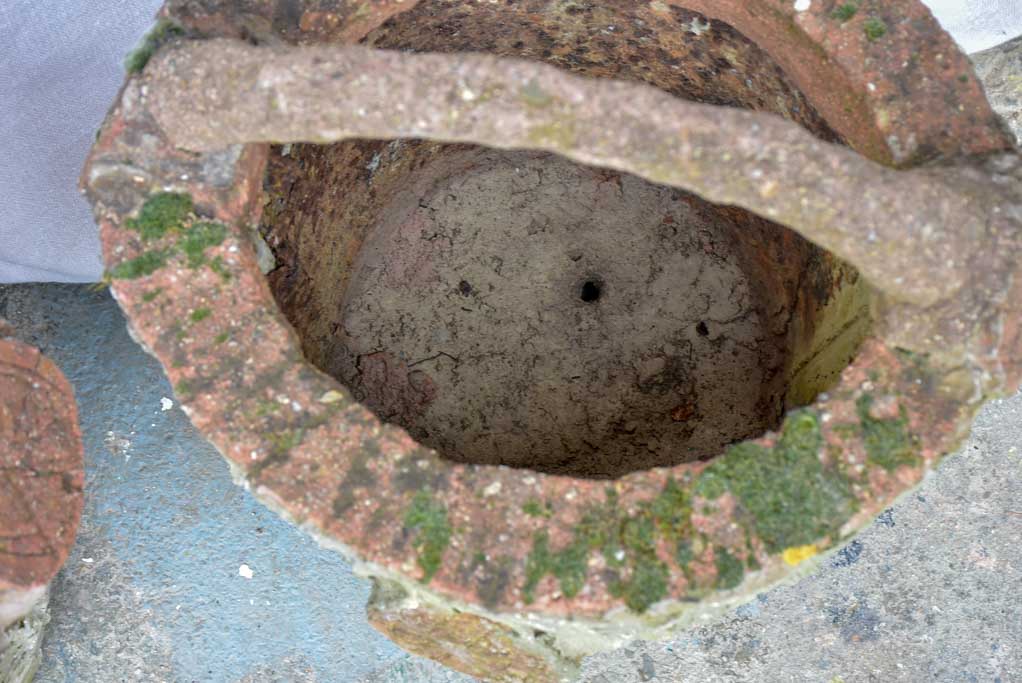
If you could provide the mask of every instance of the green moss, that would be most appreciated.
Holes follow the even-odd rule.
[[[643,556],[634,565],[631,577],[628,581],[619,584],[616,590],[624,599],[626,605],[635,612],[642,613],[649,607],[665,597],[667,593],[668,570],[665,564],[654,557]]]
[[[726,469],[722,468],[715,468],[711,467],[704,471],[696,483],[694,490],[695,494],[707,500],[715,500],[721,496],[727,491],[728,487],[726,479],[728,473]]]
[[[256,418],[261,418],[276,413],[282,405],[273,400],[267,399],[259,399],[254,414]]]
[[[439,569],[443,555],[450,541],[452,530],[448,520],[446,507],[441,503],[434,500],[428,492],[423,490],[418,492],[413,499],[404,516],[404,525],[406,529],[417,532],[415,544],[418,555],[417,561],[424,574],[422,581],[427,584]]]
[[[142,298],[144,302],[151,302],[157,298],[162,292],[162,288],[157,288],[145,293]]]
[[[858,5],[855,3],[849,2],[839,6],[833,13],[834,18],[840,21],[845,22],[853,18],[858,11]]]
[[[689,491],[678,484],[673,477],[668,480],[660,494],[653,500],[650,511],[654,520],[663,534],[669,539],[679,541],[688,538],[691,532],[691,496]]]
[[[534,517],[548,518],[552,516],[552,507],[548,501],[545,505],[536,499],[531,499],[522,505],[522,511],[527,515]]]
[[[608,487],[604,504],[591,506],[574,528],[572,540],[566,547],[555,551],[550,548],[548,534],[544,529],[535,534],[532,549],[526,562],[526,580],[523,590],[525,600],[532,602],[536,588],[545,575],[551,574],[558,579],[562,594],[570,598],[577,594],[585,584],[589,554],[601,552],[609,568],[616,570],[611,585],[612,594],[622,598],[630,609],[640,613],[667,594],[668,567],[657,555],[657,539],[665,538],[692,553],[688,539],[691,533],[691,497],[688,491],[671,478],[656,498],[640,506],[631,515],[619,508],[616,490]],[[684,567],[692,559],[682,557]]]
[[[621,543],[623,547],[637,553],[653,551],[655,544],[653,518],[643,515],[634,517],[626,518],[621,525]]]
[[[231,335],[227,332],[221,332],[214,338],[214,342],[216,345],[220,345],[228,341]]]
[[[727,590],[734,588],[740,584],[744,576],[744,568],[742,562],[725,548],[719,546],[714,548],[715,564],[717,571],[716,587],[720,589]]]
[[[938,383],[936,379],[937,374],[931,367],[928,354],[917,353],[903,348],[895,348],[895,352],[903,366],[901,377],[904,382],[915,385],[924,392],[931,393],[935,391]]]
[[[197,268],[205,264],[205,249],[221,244],[226,236],[226,228],[222,223],[203,221],[194,223],[183,236],[179,244],[187,259],[187,265],[191,268]]]
[[[148,274],[165,263],[171,257],[183,252],[188,267],[194,269],[206,264],[205,249],[222,244],[227,234],[227,228],[220,222],[195,220],[193,202],[189,194],[164,192],[152,195],[145,201],[137,217],[125,221],[125,227],[138,232],[144,242],[161,239],[169,235],[179,236],[176,243],[164,249],[143,254],[138,262],[123,264],[110,273],[111,277],[138,277],[143,274]],[[231,278],[223,260],[219,256],[210,261],[210,268],[226,281]]]
[[[883,20],[875,17],[870,17],[864,24],[864,31],[866,36],[869,41],[874,42],[883,37],[887,32],[887,26]]]
[[[305,431],[303,427],[302,428],[286,429],[268,435],[267,439],[270,443],[270,456],[276,458],[287,454],[302,443]]]
[[[195,323],[200,322],[205,319],[209,317],[212,313],[211,309],[205,307],[201,307],[194,310],[190,315],[190,319]]]
[[[225,283],[231,279],[231,275],[228,271],[222,257],[216,256],[210,263],[211,270],[220,276]]]
[[[808,409],[790,413],[785,422],[782,434],[775,447],[768,449],[752,443],[743,443],[732,447],[705,469],[696,484],[694,492],[707,498],[727,490],[733,493],[750,519],[749,523],[769,551],[774,554],[788,547],[810,544],[824,536],[836,534],[841,525],[854,513],[857,505],[848,481],[837,468],[824,468],[818,456],[823,443],[817,415]]]
[[[755,555],[750,549],[747,559],[746,564],[749,569],[755,571],[760,570],[762,567]]]
[[[562,593],[569,598],[574,597],[583,588],[587,572],[587,559],[590,548],[586,540],[578,537],[570,544],[560,551],[552,552],[549,547],[549,535],[544,529],[534,535],[532,549],[526,561],[526,582],[522,592],[527,602],[534,600],[534,592],[540,580],[548,574],[553,574],[558,579]]]
[[[145,36],[139,46],[128,55],[125,60],[125,68],[130,73],[136,73],[141,72],[160,46],[175,36],[184,35],[184,30],[178,25],[167,19],[161,19]]]
[[[675,560],[677,564],[683,568],[687,569],[689,564],[695,559],[692,543],[690,539],[682,539],[676,544],[675,553]]]
[[[164,251],[155,250],[146,252],[134,258],[120,263],[107,273],[111,279],[135,279],[149,275],[166,265],[168,254]]]
[[[182,397],[190,395],[192,393],[192,389],[191,385],[188,381],[183,379],[178,382],[174,387],[175,393],[178,397]]]
[[[915,441],[908,430],[908,420],[905,408],[901,407],[899,418],[877,419],[871,416],[870,409],[874,400],[871,394],[863,394],[856,402],[857,413],[861,422],[862,435],[866,449],[868,461],[882,467],[888,471],[892,471],[903,465],[914,465],[919,460]]]
[[[547,532],[543,530],[536,533],[533,538],[533,546],[526,560],[525,573],[525,583],[523,589],[523,595],[526,602],[531,603],[534,599],[534,593],[539,581],[551,571],[551,554],[549,548],[549,537]]]
[[[169,231],[179,229],[187,219],[194,207],[190,196],[186,194],[165,192],[153,195],[146,200],[137,217],[125,221],[125,226],[130,229],[139,232],[143,240],[147,241],[161,238]]]

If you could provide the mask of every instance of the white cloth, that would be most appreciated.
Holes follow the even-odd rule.
[[[96,281],[102,273],[97,232],[85,200],[76,192],[77,177],[96,130],[124,78],[123,59],[150,26],[162,0],[0,0],[0,157],[0,282],[43,281]],[[970,52],[991,47],[1022,32],[1022,0],[927,0],[944,27]]]

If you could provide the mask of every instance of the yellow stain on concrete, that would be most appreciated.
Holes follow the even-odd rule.
[[[786,548],[783,552],[782,557],[785,563],[791,566],[796,566],[802,562],[818,554],[818,548],[812,544],[797,546]]]

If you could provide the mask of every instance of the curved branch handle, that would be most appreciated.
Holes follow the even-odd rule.
[[[646,85],[581,78],[538,63],[472,54],[409,54],[354,47],[254,47],[227,39],[186,44],[161,54],[146,70],[149,108],[176,146],[204,152],[237,143],[307,141],[324,143],[350,138],[415,138],[551,151],[582,163],[613,168],[697,193],[708,201],[743,207],[788,227],[855,265],[872,284],[894,299],[926,307],[952,296],[968,281],[971,261],[961,244],[981,244],[987,219],[976,200],[945,182],[938,173],[895,171],[870,161],[845,148],[820,141],[801,128],[776,116],[685,102]]]

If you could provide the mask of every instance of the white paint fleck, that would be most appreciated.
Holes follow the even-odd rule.
[[[254,574],[252,569],[246,564],[240,564],[238,571],[238,575],[244,578],[248,579],[252,579]]]
[[[494,496],[500,493],[502,486],[500,481],[494,481],[483,490],[483,496],[488,497]]]
[[[460,96],[463,101],[470,102],[475,100],[478,96],[476,93],[466,86],[463,86],[460,93]]]
[[[875,92],[877,88],[877,87],[874,83],[870,82],[867,83],[867,88],[868,88],[870,92]]]
[[[88,564],[90,564],[94,562],[94,558],[88,557],[90,558],[82,558],[82,562]]]
[[[794,9],[799,12],[803,12],[809,10],[811,6],[811,0],[795,0]]]
[[[161,411],[165,412],[171,410],[174,405],[173,401],[167,397],[163,397],[160,399],[161,407]]]

